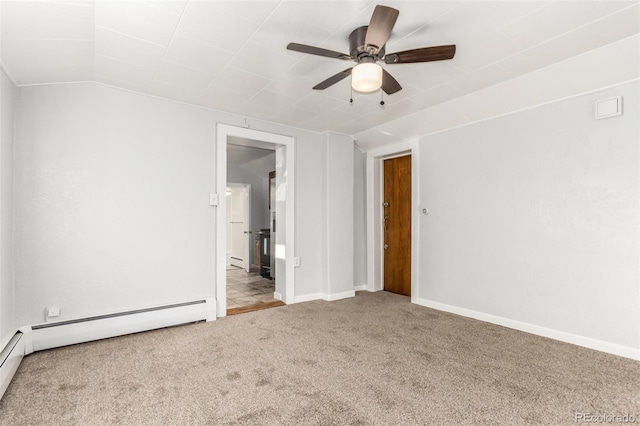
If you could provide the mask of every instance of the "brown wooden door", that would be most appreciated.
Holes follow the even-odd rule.
[[[384,160],[384,194],[383,211],[384,233],[384,290],[395,293],[410,296],[411,292],[411,164],[411,155]]]

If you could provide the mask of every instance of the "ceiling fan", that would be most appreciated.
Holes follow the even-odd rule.
[[[349,36],[349,43],[350,53],[346,54],[322,48],[296,43],[289,43],[286,49],[300,52],[337,59],[355,61],[357,64],[332,76],[312,88],[316,90],[323,90],[352,75],[352,88],[358,92],[367,93],[373,92],[381,88],[388,96],[403,89],[395,78],[376,63],[383,60],[385,64],[392,64],[415,63],[453,59],[456,49],[456,45],[447,45],[421,48],[386,54],[385,45],[390,36],[399,14],[398,10],[387,6],[377,5],[374,11],[368,26],[363,26],[355,29]]]

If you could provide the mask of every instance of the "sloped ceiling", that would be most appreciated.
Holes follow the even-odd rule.
[[[2,0],[1,64],[17,85],[93,81],[156,96],[319,132],[330,131],[353,135],[364,148],[372,148],[438,130],[441,123],[469,121],[483,116],[486,96],[493,96],[490,89],[514,81],[568,60],[619,43],[632,54],[614,63],[630,68],[621,78],[637,76],[637,49],[640,18],[639,1],[391,1],[382,3],[400,10],[399,18],[386,48],[389,52],[434,45],[457,44],[457,52],[454,60],[419,64],[383,65],[403,85],[403,90],[385,98],[385,106],[379,106],[380,93],[354,96],[354,104],[350,104],[349,78],[323,91],[311,90],[315,84],[351,65],[347,62],[285,50],[291,40],[347,53],[349,32],[367,23],[377,2],[365,1],[232,1],[158,0],[154,1],[76,0],[18,1]],[[528,106],[526,100],[504,105],[489,104],[497,114]],[[561,84],[550,96],[565,96]],[[607,62],[610,51],[594,58]],[[462,106],[451,103],[457,99],[468,99]],[[603,67],[598,73],[618,72]],[[425,111],[430,113],[428,121],[422,118]]]

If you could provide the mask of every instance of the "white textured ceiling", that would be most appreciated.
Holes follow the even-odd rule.
[[[354,96],[354,105],[350,104],[349,78],[323,91],[312,91],[313,85],[350,66],[349,62],[288,51],[286,45],[293,41],[348,53],[348,36],[354,28],[367,24],[377,1],[231,1],[159,0],[151,1],[78,0],[20,1],[2,0],[2,65],[18,85],[96,81],[126,89],[320,132],[332,131],[369,138],[380,146],[400,126],[400,139],[418,135],[426,129],[405,124],[409,116],[419,121],[419,112],[436,107],[588,52],[637,35],[640,27],[639,1],[390,1],[381,3],[401,10],[386,52],[443,44],[457,44],[454,60],[419,64],[383,65],[403,85],[403,90],[385,98],[385,107],[379,105],[380,94]]]

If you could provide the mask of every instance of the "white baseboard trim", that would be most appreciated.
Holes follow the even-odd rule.
[[[3,396],[22,360],[25,354],[25,341],[22,333],[18,332],[10,339],[5,347],[0,352],[0,399]]]
[[[345,292],[328,294],[326,295],[325,300],[330,301],[334,301],[347,298],[355,297],[355,290],[351,290]]]
[[[303,295],[294,297],[293,303],[298,303],[316,300],[324,300],[325,298],[325,294],[321,293],[314,293],[316,294]]]
[[[193,322],[204,320],[210,321],[215,320],[216,304],[215,298],[189,302],[182,302],[171,305],[153,307],[132,311],[79,319],[40,324],[23,328],[25,335],[25,354],[36,351],[96,340]]]
[[[354,291],[368,291],[368,286],[365,284],[362,285],[354,286]]]
[[[317,293],[306,295],[298,296],[294,297],[293,303],[298,303],[310,301],[315,300],[319,300],[334,301],[355,296],[355,290],[345,292],[328,294],[324,293]]]
[[[532,324],[522,322],[494,315],[445,304],[421,298],[418,298],[415,303],[419,305],[463,316],[521,331],[588,348],[636,360],[640,360],[640,349],[630,347],[573,334]]]
[[[278,292],[274,292],[273,296],[275,300],[283,301],[282,294]]]

